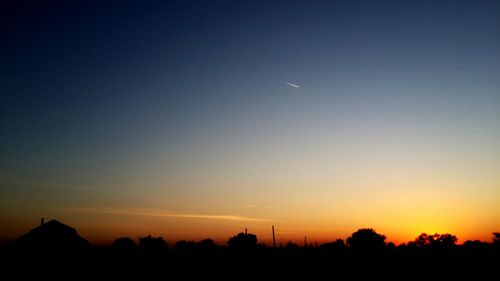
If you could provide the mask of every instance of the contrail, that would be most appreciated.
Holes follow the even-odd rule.
[[[296,88],[300,88],[300,86],[298,85],[287,82],[286,83],[286,84],[292,87]]]

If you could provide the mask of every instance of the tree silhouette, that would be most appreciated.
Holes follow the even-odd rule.
[[[427,234],[426,233],[421,233],[417,238],[416,237],[414,241],[410,242],[409,243],[410,246],[419,247],[421,248],[427,246],[431,244],[431,242],[432,238]]]
[[[147,256],[157,257],[165,254],[168,247],[167,242],[161,237],[155,238],[150,235],[146,237],[140,238],[139,241],[139,247],[144,255]]]
[[[364,228],[355,232],[347,239],[347,243],[353,251],[358,252],[367,252],[365,253],[374,252],[378,252],[383,250],[385,246],[385,242],[386,236],[379,234],[374,230],[370,228]]]
[[[409,242],[409,245],[422,248],[424,247],[439,248],[450,248],[456,245],[457,239],[458,238],[454,235],[450,234],[439,234],[429,235],[425,233],[421,233],[413,242]]]
[[[485,252],[487,252],[489,245],[488,243],[482,242],[478,240],[467,240],[467,241],[463,243],[462,248],[463,252],[469,256],[479,256],[484,255]]]
[[[500,234],[499,232],[495,232],[494,231],[493,236],[492,242],[495,244],[500,245]]]
[[[205,239],[198,242],[192,241],[187,241],[183,240],[179,241],[175,244],[175,249],[179,254],[184,256],[203,255],[213,254],[217,249],[218,247],[212,239]]]
[[[185,251],[194,251],[196,247],[196,243],[194,241],[190,241],[182,240],[176,243],[174,247],[176,250]]]
[[[229,248],[238,251],[253,251],[256,249],[257,243],[257,239],[256,235],[248,233],[240,233],[230,238],[227,243]]]
[[[451,234],[442,234],[435,237],[435,243],[441,247],[445,247],[446,248],[455,246],[457,241],[458,240],[456,236]]]
[[[495,232],[493,233],[492,246],[493,250],[496,251],[498,256],[500,257],[500,234],[499,232]]]
[[[129,257],[135,255],[137,251],[137,248],[134,242],[131,238],[127,237],[122,237],[114,240],[112,246],[113,253],[118,256],[125,257]]]
[[[203,252],[215,251],[213,250],[217,249],[217,245],[215,243],[212,239],[205,239],[196,243],[197,249]]]
[[[451,234],[437,234],[429,235],[425,233],[421,233],[414,241],[408,243],[408,246],[413,249],[414,252],[426,255],[437,255],[450,254],[454,251],[456,247],[457,237]]]

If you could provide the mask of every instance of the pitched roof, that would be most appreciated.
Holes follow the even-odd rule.
[[[74,251],[86,248],[89,244],[89,242],[77,234],[77,231],[73,228],[62,223],[56,220],[52,220],[37,227],[13,241],[13,245],[19,250],[26,251],[34,251],[45,250],[59,252],[67,252]]]

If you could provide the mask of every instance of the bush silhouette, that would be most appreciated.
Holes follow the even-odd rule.
[[[285,248],[289,250],[293,250],[295,251],[299,249],[299,245],[295,243],[291,242],[293,241],[288,241],[288,242],[285,247],[287,247]]]
[[[324,250],[329,251],[337,252],[345,250],[346,246],[343,240],[341,239],[337,239],[336,241],[328,242],[324,243],[320,245],[320,248]]]

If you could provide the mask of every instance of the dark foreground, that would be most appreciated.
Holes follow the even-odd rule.
[[[292,280],[339,280],[347,277],[351,279],[363,277],[391,279],[407,279],[411,278],[444,279],[469,277],[475,280],[496,280],[500,272],[500,261],[498,252],[486,249],[472,251],[458,247],[450,251],[436,253],[424,252],[414,252],[397,248],[376,253],[353,252],[348,249],[341,251],[334,251],[317,248],[266,248],[236,252],[225,247],[221,247],[203,252],[192,252],[188,250],[170,249],[166,252],[149,255],[142,253],[127,254],[117,253],[111,248],[90,248],[86,253],[59,255],[43,254],[24,256],[3,252],[1,263],[3,276],[9,276],[8,280],[18,280],[30,278],[50,278],[46,280],[98,279],[120,280],[124,279],[147,280],[179,280],[192,279],[215,280],[256,279],[254,280],[294,278]]]
[[[170,247],[162,237],[141,237],[138,244],[129,237],[117,238],[110,247],[96,247],[78,235],[76,230],[56,220],[45,223],[42,218],[42,224],[0,248],[0,274],[3,280],[23,280],[27,279],[48,280],[191,280],[234,280],[238,279],[269,280],[336,280],[366,278],[374,278],[378,280],[435,279],[451,280],[469,278],[473,280],[498,280],[500,275],[500,233],[493,233],[493,242],[467,241],[459,246],[456,236],[449,234],[422,234],[412,241],[398,246],[385,242],[386,237],[369,228],[364,228],[355,232],[345,241],[340,239],[319,245],[306,244],[302,247],[290,242],[284,247],[269,247],[258,243],[256,235],[245,232],[231,237],[224,246],[217,245],[210,239],[198,241],[181,241]]]

